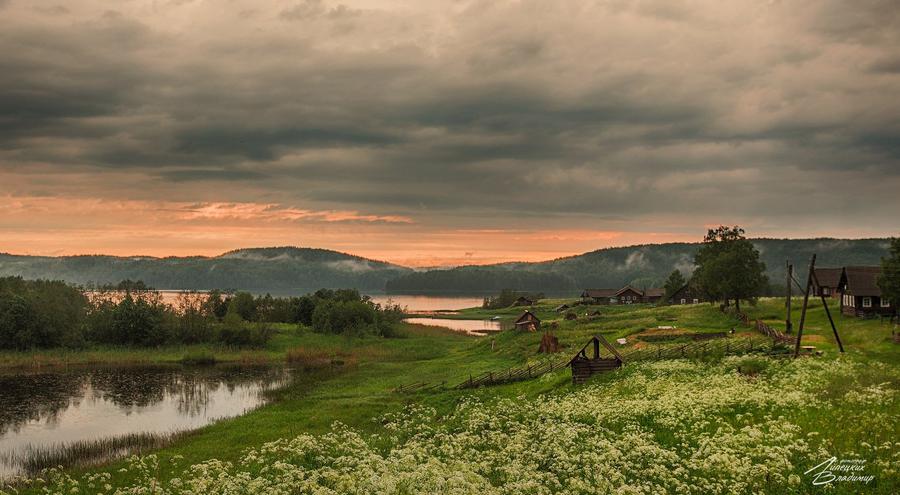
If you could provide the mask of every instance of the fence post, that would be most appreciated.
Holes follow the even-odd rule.
[[[493,372],[489,372],[489,382],[492,383],[493,383]]]

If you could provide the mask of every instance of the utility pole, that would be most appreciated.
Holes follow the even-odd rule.
[[[841,341],[833,319],[831,315],[825,295],[820,291],[821,300],[827,317],[830,323],[837,344],[841,353],[844,353],[844,348]],[[816,287],[820,286],[816,275],[813,272],[812,277]]]
[[[788,261],[786,261],[786,300],[785,304],[786,308],[786,333],[792,333],[791,308],[792,298],[792,289],[793,265]]]
[[[799,356],[802,335],[804,326],[810,293],[810,291],[813,281],[813,273],[815,265],[816,254],[813,254],[810,262],[804,296],[798,332],[796,339],[794,356],[795,358]]]

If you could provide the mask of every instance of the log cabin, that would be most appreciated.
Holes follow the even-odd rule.
[[[823,296],[832,298],[836,298],[840,297],[840,292],[839,287],[844,268],[820,268],[816,267],[815,272],[818,284],[815,288],[814,296]]]
[[[696,304],[703,302],[706,302],[701,292],[688,283],[673,293],[668,300],[669,304],[677,305]]]
[[[882,298],[881,290],[877,283],[882,271],[880,266],[848,266],[843,269],[839,284],[839,290],[841,294],[841,314],[860,317],[886,316],[896,314],[896,309],[887,298]]]

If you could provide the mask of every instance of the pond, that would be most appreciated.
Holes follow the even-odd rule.
[[[149,366],[107,367],[72,367],[54,370],[0,374],[0,479],[22,473],[28,458],[36,452],[52,452],[75,442],[89,442],[136,434],[167,434],[199,428],[218,419],[240,415],[266,402],[266,392],[283,386],[292,380],[293,370],[280,366],[257,366],[223,365],[196,367],[176,365],[153,365]]]
[[[480,336],[484,336],[488,334],[498,332],[502,330],[500,321],[487,319],[483,320],[462,320],[420,317],[404,318],[405,322],[430,326],[435,326],[447,328],[456,331],[464,332],[471,335]]]

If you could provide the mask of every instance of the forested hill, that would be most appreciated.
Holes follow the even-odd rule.
[[[57,279],[79,284],[95,284],[116,283],[124,279],[141,280],[158,289],[207,289],[214,288],[273,291],[298,291],[321,288],[357,288],[363,290],[383,290],[386,281],[411,272],[408,268],[323,249],[286,247],[235,250],[216,257],[121,257],[94,255],[80,256],[46,257],[0,254],[0,276],[18,275],[28,279]]]
[[[505,288],[522,290],[567,293],[586,288],[614,288],[629,284],[639,287],[660,287],[672,269],[680,269],[687,277],[693,271],[693,257],[699,247],[700,243],[668,243],[603,249],[575,256],[537,263],[508,263],[476,267],[461,267],[452,269],[410,273],[389,281],[386,288],[392,292],[424,293],[496,291]],[[805,277],[810,255],[817,253],[817,266],[875,265],[887,254],[888,239],[871,239],[849,240],[823,238],[790,240],[778,239],[753,239],[766,265],[770,282],[775,286],[783,286],[785,278],[785,261],[789,259],[793,262],[798,279]]]

